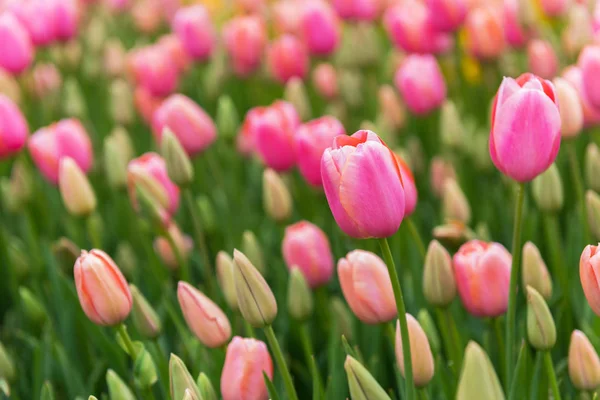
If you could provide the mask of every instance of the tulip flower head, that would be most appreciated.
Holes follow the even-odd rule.
[[[598,252],[599,246],[591,245],[587,245],[583,251],[580,260],[580,278],[585,296],[592,310],[598,315],[600,315],[600,282],[597,277],[600,276],[600,255]]]
[[[29,67],[34,57],[35,50],[32,43],[29,35],[26,29],[12,13],[6,12],[0,13],[0,43],[2,43],[2,51],[0,54],[0,67],[14,74],[19,74]]]
[[[223,28],[223,37],[226,50],[231,60],[233,69],[236,75],[244,77],[255,71],[260,65],[267,39],[266,27],[264,22],[259,16],[243,16],[234,18],[227,23]]]
[[[427,385],[434,375],[434,363],[433,356],[427,336],[418,321],[410,314],[406,314],[409,340],[411,352],[411,362],[414,382],[417,387],[421,387]],[[402,375],[405,376],[405,371],[402,338],[399,321],[396,324],[395,346],[396,358]]]
[[[446,86],[445,81],[435,57],[431,55],[420,55],[412,54],[406,58],[396,73],[394,79],[396,87],[398,88],[410,111],[418,115],[423,115],[427,114],[441,106],[446,98]]]
[[[310,53],[317,55],[328,55],[334,52],[338,45],[340,40],[340,28],[338,18],[331,6],[327,2],[320,0],[311,0],[306,2],[301,9],[299,25],[301,35]]]
[[[585,334],[582,331],[574,330],[571,336],[568,355],[568,370],[571,381],[576,388],[583,391],[592,391],[597,389],[600,385],[600,359],[595,349]]]
[[[184,48],[191,58],[197,61],[204,61],[209,58],[213,50],[215,44],[216,34],[208,13],[205,7],[200,4],[180,8],[176,13],[172,21],[173,29],[183,45]]]
[[[292,35],[286,34],[272,42],[267,53],[267,60],[270,72],[275,79],[281,83],[285,83],[293,77],[297,77],[302,79],[307,75],[309,64],[309,57],[307,48],[299,39]]]
[[[25,145],[29,132],[28,123],[17,105],[8,97],[0,93],[0,158],[4,158],[19,152]]]

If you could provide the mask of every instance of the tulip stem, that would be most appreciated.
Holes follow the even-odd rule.
[[[415,390],[413,376],[411,352],[405,308],[402,291],[396,269],[387,238],[380,238],[379,241],[391,281],[398,313],[400,328],[403,351],[403,357],[405,369],[405,379],[406,383],[405,392],[405,398],[409,400],[414,400],[415,396]]]
[[[575,141],[571,140],[568,144],[567,148],[568,152],[571,174],[579,204],[580,219],[582,224],[585,244],[590,243],[590,232],[587,218],[586,203],[583,183],[582,183],[580,170]]]
[[[549,351],[544,351],[544,360],[546,368],[546,372],[549,379],[554,400],[560,400],[561,398],[559,388],[557,383],[556,376],[551,355]]]
[[[90,214],[86,219],[86,226],[89,237],[91,241],[92,247],[98,249],[102,249],[102,241],[100,236],[96,229],[95,229],[93,220],[94,216],[94,214]]]
[[[205,284],[207,288],[207,291],[210,296],[214,296],[213,274],[213,270],[208,251],[208,247],[206,243],[206,240],[194,202],[191,190],[188,188],[183,191],[184,198],[192,218],[196,242],[203,259],[203,271]]]
[[[271,349],[275,357],[276,362],[281,373],[283,378],[287,394],[290,400],[298,400],[297,394],[293,384],[292,378],[284,358],[278,341],[273,330],[272,326],[269,324],[264,327],[264,331],[268,342]]]
[[[165,356],[161,348],[157,338],[155,338],[150,342],[155,354],[157,361],[161,387],[164,395],[168,390],[167,386],[169,382],[168,361]]]
[[[411,234],[412,235],[421,256],[424,260],[426,253],[426,249],[424,243],[420,234],[417,228],[412,219],[413,218],[408,218],[406,221],[407,224]]]
[[[436,313],[438,317],[443,341],[446,349],[446,356],[452,370],[457,377],[459,373],[462,360],[462,346],[459,333],[458,333],[452,314],[448,308],[443,309],[439,308],[436,308]]]
[[[521,232],[525,190],[525,183],[519,183],[514,219],[512,251],[512,261],[509,292],[509,298],[506,322],[505,360],[505,377],[506,391],[508,392],[510,388],[511,372],[513,368],[513,358],[515,331],[516,321],[515,323],[517,288],[519,276],[521,248]]]
[[[123,342],[132,360],[135,360],[136,354],[135,348],[133,343],[127,331],[127,326],[123,323],[121,323],[117,328],[117,332],[119,336]]]
[[[300,336],[304,353],[305,353],[306,361],[313,376],[313,386],[316,385],[318,393],[324,393],[323,385],[319,371],[315,360],[313,356],[314,352],[309,332],[307,328],[307,324],[304,322],[300,324]]]
[[[182,256],[181,252],[174,239],[171,233],[167,229],[163,233],[167,240],[170,246],[180,268],[181,280],[186,282],[190,282],[190,274],[189,265],[186,259]]]

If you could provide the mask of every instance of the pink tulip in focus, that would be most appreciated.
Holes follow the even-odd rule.
[[[9,4],[9,9],[17,18],[22,24],[28,32],[32,42],[36,46],[46,46],[56,39],[56,34],[55,24],[53,22],[53,2],[46,0],[23,0],[13,2]]]
[[[254,72],[260,66],[267,38],[266,28],[263,20],[257,16],[244,16],[231,19],[223,28],[223,37],[225,47],[233,65],[233,69],[236,75],[244,77]]]
[[[340,24],[337,16],[329,4],[322,0],[309,0],[302,7],[300,21],[300,33],[303,40],[308,49],[311,54],[324,56],[333,53],[338,46],[340,39]]]
[[[9,98],[3,94],[0,94],[0,160],[19,152],[24,146],[28,136],[29,132],[27,121],[16,104]]]
[[[181,94],[173,94],[166,99],[155,111],[153,115],[152,127],[154,135],[158,143],[160,143],[164,129],[168,127],[177,137],[183,147],[190,156],[192,156],[206,149],[216,138],[216,127],[210,116],[198,105],[192,100],[186,96]]]
[[[527,50],[529,70],[534,74],[544,79],[552,79],[557,74],[559,63],[555,52],[551,44],[546,41],[538,39],[532,39],[527,46]]]
[[[283,84],[293,77],[304,78],[308,71],[309,63],[309,55],[306,47],[299,39],[294,36],[287,34],[277,39],[271,43],[267,53],[267,59],[271,75],[277,80]]]
[[[475,57],[486,60],[491,59],[495,59],[501,55],[505,47],[504,30],[501,18],[501,11],[496,7],[478,7],[469,12],[465,21],[465,27],[467,35],[467,47],[470,53]]]
[[[579,56],[578,65],[581,68],[583,93],[590,105],[596,110],[600,110],[600,93],[598,92],[600,89],[600,45],[587,45],[582,51]]]
[[[60,161],[63,157],[70,157],[76,162],[83,172],[87,172],[91,168],[93,160],[93,154],[91,141],[85,129],[78,119],[64,119],[47,127],[39,128],[30,138],[28,142],[28,148],[32,158],[37,167],[44,176],[51,182],[56,184],[58,180],[58,173]]]
[[[362,21],[373,21],[379,16],[381,9],[381,0],[332,0],[332,4],[339,16],[345,19],[350,19]]]
[[[293,268],[299,268],[310,286],[313,288],[320,286],[328,282],[332,276],[334,263],[328,239],[324,232],[317,226],[307,221],[302,221],[286,227],[284,237],[282,243],[282,249],[283,257],[289,270]]]
[[[565,13],[568,9],[569,5],[569,0],[540,0],[541,7],[544,13],[545,14],[550,17],[555,17],[560,16]]]
[[[332,213],[338,225],[347,235],[357,238],[381,238],[393,235],[398,229],[403,219],[405,207],[405,196],[399,164],[396,156],[373,131],[361,130],[350,136],[339,136],[334,139],[332,147],[325,150],[321,162],[321,172],[325,193]]]
[[[53,10],[52,16],[55,28],[56,39],[64,41],[68,41],[76,36],[78,30],[79,20],[79,4],[77,0],[48,0],[51,2]]]
[[[414,177],[412,172],[404,160],[400,156],[396,155],[396,157],[402,179],[402,183],[404,188],[405,200],[405,205],[404,214],[406,218],[413,213],[416,207],[417,201],[417,191],[414,179]]]
[[[568,66],[563,72],[563,77],[576,89],[583,112],[584,126],[587,127],[595,125],[600,123],[600,109],[593,108],[584,92],[583,82],[581,68],[577,66]]]
[[[504,12],[503,16],[504,20],[504,35],[508,44],[516,48],[521,47],[527,42],[527,33],[519,20],[519,0],[504,0]]]
[[[376,324],[393,320],[397,314],[396,306],[391,282],[386,266],[382,259],[373,253],[362,250],[355,250],[348,253],[346,257],[338,260],[338,276],[343,294],[353,313],[363,322],[369,324]]]
[[[218,306],[213,301],[191,285],[183,281],[179,281],[177,291],[177,295],[180,306],[185,319],[188,325],[198,339],[206,346],[210,348],[215,348],[223,345],[228,341],[231,336],[231,327],[228,318]]]
[[[167,172],[165,160],[155,153],[149,152],[130,161],[127,168],[129,194],[134,207],[138,207],[136,195],[136,185],[142,186],[157,202],[167,216],[171,216],[178,210],[180,193],[179,189],[170,179]]]
[[[338,93],[338,89],[337,74],[335,69],[330,63],[324,63],[317,65],[313,71],[312,76],[313,84],[316,90],[320,95],[329,100],[335,98]]]
[[[165,46],[153,45],[134,50],[129,56],[129,68],[136,83],[148,90],[153,96],[165,96],[175,91],[178,84],[179,76],[179,70],[178,66]]]
[[[582,287],[586,298],[593,311],[598,315],[600,315],[600,282],[599,278],[600,274],[600,255],[598,252],[598,246],[588,245],[583,251],[580,260],[579,270]]]
[[[183,45],[190,57],[197,61],[204,61],[209,58],[215,45],[216,35],[210,16],[204,6],[197,4],[196,5],[180,8],[176,13],[172,23],[173,29]]]
[[[329,116],[326,116],[310,121],[302,125],[296,130],[295,141],[298,159],[298,165],[301,173],[308,183],[314,186],[320,187],[322,183],[320,167],[323,153],[326,149],[332,146],[334,138],[341,135],[347,135],[343,126],[336,118]]]
[[[8,12],[2,12],[0,15],[0,41],[2,49],[0,52],[0,67],[14,74],[22,73],[31,63],[33,59],[35,50],[32,44],[29,34],[25,28],[14,15]]]
[[[425,115],[441,106],[446,97],[446,85],[437,61],[433,55],[419,55],[413,54],[406,57],[402,64],[395,74],[394,82],[401,94],[411,112],[418,115]]]
[[[494,164],[502,173],[519,182],[527,182],[544,172],[555,160],[560,146],[561,132],[561,120],[554,85],[549,81],[541,79],[530,73],[526,73],[515,79],[505,77],[495,98],[492,113],[489,146],[490,155]]]
[[[429,10],[430,18],[430,22],[434,29],[443,32],[452,32],[458,29],[464,21],[467,13],[467,5],[465,0],[427,0],[427,6]]]
[[[417,387],[423,387],[429,383],[434,374],[434,361],[428,338],[424,330],[418,321],[412,315],[407,313],[406,317],[408,328],[409,345],[411,350],[411,362],[413,373],[413,378],[414,382]],[[399,321],[396,321],[395,348],[396,358],[400,370],[403,376],[405,376],[404,354],[401,331]]]
[[[164,98],[155,96],[146,89],[142,87],[137,87],[134,92],[134,103],[136,108],[138,112],[146,123],[151,124],[152,122],[154,113],[158,107],[162,104]]]
[[[84,250],[74,264],[74,278],[78,296],[82,309],[90,320],[98,325],[113,326],[118,324],[126,319],[131,311],[132,303],[132,298],[128,284],[118,267],[109,255],[101,250],[93,249],[88,252]]]
[[[553,82],[555,86],[561,119],[561,134],[563,138],[569,138],[576,137],[582,130],[584,122],[584,118],[582,106],[577,90],[564,78],[556,77]]]
[[[496,317],[503,314],[506,310],[508,305],[509,290],[512,256],[502,245],[494,242],[488,243],[478,240],[471,240],[461,246],[453,258],[454,273],[461,301],[468,312],[477,317]]]
[[[277,99],[271,106],[258,108],[250,129],[251,143],[264,163],[269,167],[277,171],[285,171],[293,167],[296,163],[296,153],[294,137],[295,132],[300,123],[299,117],[292,104]]]
[[[221,393],[223,400],[266,400],[269,398],[267,388],[263,378],[263,373],[267,375],[269,379],[273,379],[273,367],[272,360],[265,343],[259,340],[251,338],[243,338],[236,336],[232,340],[227,347],[226,355],[221,377]]]

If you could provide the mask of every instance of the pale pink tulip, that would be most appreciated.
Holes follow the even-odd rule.
[[[266,400],[269,398],[267,388],[263,377],[263,373],[267,375],[269,379],[273,379],[273,367],[272,360],[265,343],[259,340],[248,338],[242,338],[236,335],[228,345],[224,364],[221,377],[221,394],[224,400]]]
[[[414,54],[406,57],[402,64],[396,73],[394,78],[395,84],[405,101],[410,111],[416,114],[421,115],[427,114],[440,106],[446,98],[446,86],[443,75],[435,58],[431,55],[418,55]]]
[[[16,104],[9,98],[3,94],[0,94],[0,159],[16,154],[25,146],[29,132],[28,124],[24,116]]]
[[[216,37],[216,33],[209,15],[205,7],[199,4],[178,9],[172,21],[173,30],[183,45],[190,57],[197,61],[204,61],[209,58],[215,45]]]
[[[309,63],[309,56],[306,46],[297,38],[291,35],[287,34],[277,39],[270,44],[267,54],[267,59],[270,73],[279,82],[284,83],[293,77],[304,78],[308,71]]]

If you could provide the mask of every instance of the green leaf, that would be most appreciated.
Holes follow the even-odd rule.
[[[263,370],[263,378],[267,387],[268,392],[271,400],[278,400],[280,399],[278,394],[273,383],[269,378]]]

